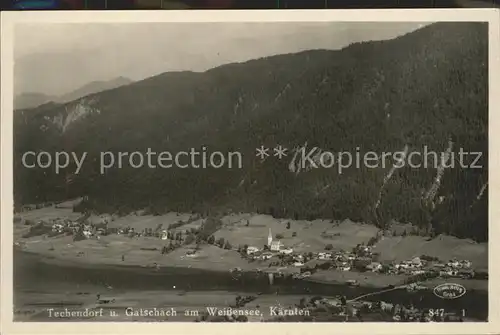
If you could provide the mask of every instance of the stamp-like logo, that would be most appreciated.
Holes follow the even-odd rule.
[[[433,291],[436,296],[443,299],[454,299],[458,298],[462,296],[466,293],[466,291],[465,287],[459,284],[453,283],[447,283],[436,286]]]

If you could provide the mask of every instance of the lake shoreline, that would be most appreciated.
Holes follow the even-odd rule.
[[[201,274],[210,274],[229,275],[229,269],[224,270],[212,267],[210,262],[203,262],[204,266],[191,267],[184,264],[173,264],[156,268],[149,266],[142,266],[134,264],[120,264],[91,262],[86,259],[80,259],[78,262],[73,259],[62,257],[56,254],[52,255],[33,251],[24,250],[18,247],[15,247],[16,252],[20,252],[30,257],[36,257],[37,261],[47,264],[65,268],[73,268],[95,270],[103,269],[127,272],[132,272],[139,275],[143,274],[149,276],[162,276],[167,275],[174,270],[178,274],[186,273],[186,275]],[[325,285],[342,286],[346,286],[349,280],[356,280],[359,284],[359,288],[370,289],[383,289],[393,286],[402,285],[405,276],[386,275],[373,273],[351,272],[345,272],[333,270],[320,271],[308,278],[302,279],[303,281]],[[422,283],[422,286],[429,290],[438,285],[447,282],[457,283],[463,285],[468,291],[472,290],[488,294],[488,280],[468,280],[435,278]],[[247,275],[258,274],[254,270],[243,270],[242,273]]]

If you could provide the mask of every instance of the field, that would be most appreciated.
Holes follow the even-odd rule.
[[[267,215],[260,215],[243,214],[226,216],[223,220],[224,226],[215,235],[217,239],[221,237],[228,241],[234,246],[244,245],[255,246],[261,248],[266,244],[270,228],[275,241],[277,233],[283,235],[281,242],[287,247],[291,247],[298,252],[316,252],[323,251],[327,244],[332,244],[335,249],[339,249],[350,250],[358,244],[367,242],[371,237],[375,236],[378,230],[376,227],[352,222],[348,220],[341,223],[333,223],[329,220],[301,221],[282,219],[277,219]],[[290,224],[290,229],[286,228],[288,221]],[[293,232],[296,232],[297,236],[292,238]],[[326,233],[329,237],[322,237]],[[246,225],[248,219],[250,225]]]
[[[24,220],[38,221],[39,220],[46,221],[58,219],[68,218],[72,220],[76,220],[78,218],[82,216],[82,214],[73,212],[73,210],[69,208],[64,208],[47,207],[20,213],[17,216]]]
[[[167,229],[169,224],[173,224],[182,221],[186,221],[191,218],[191,214],[172,213],[168,213],[160,216],[146,215],[129,215],[117,218],[113,221],[109,223],[109,227],[123,228],[128,227],[134,228],[135,231],[139,232],[146,228],[150,228],[154,230],[159,224],[162,224],[162,229]],[[186,227],[182,226],[183,230]]]

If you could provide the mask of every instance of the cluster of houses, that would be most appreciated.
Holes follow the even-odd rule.
[[[425,256],[412,258],[412,259],[399,262],[383,263],[374,260],[377,258],[371,246],[359,245],[351,251],[325,251],[316,253],[306,252],[301,254],[296,252],[291,248],[285,247],[279,240],[274,241],[270,228],[269,233],[267,246],[263,249],[253,246],[246,247],[246,258],[253,260],[258,260],[262,261],[269,260],[275,257],[281,260],[278,262],[272,262],[270,265],[299,267],[306,272],[312,263],[330,265],[324,269],[333,268],[340,271],[366,271],[397,275],[406,275],[410,276],[431,274],[442,277],[472,278],[474,275],[471,262],[467,260],[459,260],[453,259],[446,263]]]
[[[90,214],[86,214],[74,221],[66,218],[62,219],[60,218],[51,220],[52,235],[64,234],[73,235],[80,235],[87,238],[97,237],[101,235],[106,235],[111,232],[107,226],[108,220],[104,218],[98,223],[93,223],[89,221]]]
[[[390,274],[419,275],[429,273],[433,273],[440,277],[452,277],[468,279],[474,277],[474,272],[472,269],[472,263],[467,260],[459,260],[455,259],[451,260],[446,263],[437,260],[429,261],[424,260],[419,257],[416,257],[408,261],[404,261],[394,264],[389,264],[387,273]]]
[[[108,226],[109,218],[101,217],[97,220],[99,222],[93,222],[89,219],[90,215],[87,214],[74,221],[66,218],[53,219],[49,223],[51,226],[53,235],[63,234],[66,233],[75,235],[80,232],[86,238],[98,238],[98,236],[113,234],[124,235],[131,237],[137,237],[144,236],[160,238],[164,240],[171,239],[170,232],[162,228],[161,224],[155,229],[149,228],[143,229],[143,231],[137,231],[132,227],[125,227],[117,228]]]
[[[254,246],[248,246],[246,249],[246,253],[249,258],[257,260],[267,260],[279,254],[285,255],[289,255],[293,254],[293,249],[285,247],[279,240],[275,241],[273,239],[271,229],[269,229],[269,232],[267,244],[267,251]]]

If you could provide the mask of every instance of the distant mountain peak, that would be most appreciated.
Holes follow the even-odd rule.
[[[50,102],[55,103],[63,103],[70,102],[89,95],[97,93],[127,85],[133,82],[131,79],[121,76],[120,76],[113,79],[105,81],[106,80],[98,80],[90,82],[75,90],[60,96],[49,96],[42,93],[30,92],[22,93],[17,95],[14,100],[14,109],[27,109],[37,107],[46,104]]]

